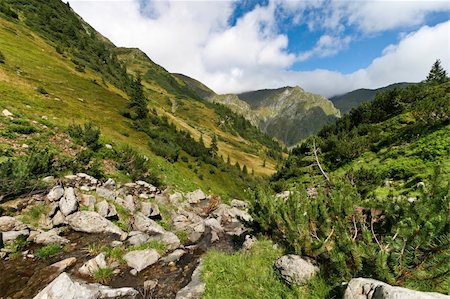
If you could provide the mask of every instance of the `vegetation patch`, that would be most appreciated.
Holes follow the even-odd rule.
[[[105,267],[107,268],[99,268],[99,269],[95,271],[93,275],[94,279],[97,283],[106,284],[111,280],[113,273],[113,269],[109,267]]]
[[[41,259],[45,259],[56,255],[60,252],[61,252],[61,246],[58,244],[49,244],[37,250],[36,255],[37,257]]]

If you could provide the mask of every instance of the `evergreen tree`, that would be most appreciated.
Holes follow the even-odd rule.
[[[427,77],[426,81],[427,83],[438,84],[444,83],[448,81],[449,79],[446,72],[441,65],[441,63],[439,59],[437,59],[433,65]]]
[[[212,157],[215,158],[217,156],[218,150],[218,140],[216,134],[214,134],[212,138],[212,141],[210,146],[210,150],[209,150]]]
[[[225,162],[229,165],[231,165],[231,162],[229,154],[227,157],[227,162]]]
[[[147,117],[148,115],[148,110],[147,105],[148,101],[143,92],[143,87],[141,83],[141,79],[139,75],[137,79],[132,81],[130,89],[130,94],[131,103],[130,101],[129,107],[135,111],[138,119],[143,119]]]
[[[205,147],[205,145],[203,137],[203,133],[202,132],[200,136],[199,143],[203,146],[201,147]]]
[[[244,165],[242,171],[246,174],[248,174],[248,170],[246,165]]]
[[[237,160],[235,166],[240,172],[241,170],[241,169],[240,165],[238,161]]]
[[[266,167],[266,159],[263,160],[263,165],[261,166]]]

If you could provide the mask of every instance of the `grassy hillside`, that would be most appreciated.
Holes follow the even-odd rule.
[[[204,99],[209,98],[215,95],[216,95],[216,93],[208,87],[202,83],[192,78],[182,74],[179,74],[175,73],[174,76],[182,80],[192,89],[202,98]]]
[[[198,187],[226,196],[243,196],[242,189],[248,185],[245,174],[222,162],[205,163],[181,149],[178,160],[170,161],[155,153],[149,145],[151,138],[147,133],[137,129],[132,119],[122,116],[129,106],[130,83],[133,79],[126,71],[141,73],[149,103],[149,110],[157,109],[155,118],[163,128],[169,128],[171,123],[190,133],[197,143],[202,133],[205,144],[208,148],[215,133],[218,138],[219,153],[226,160],[229,155],[231,164],[236,162],[257,174],[269,174],[274,172],[275,162],[267,153],[276,150],[276,145],[268,138],[256,133],[252,139],[243,138],[237,130],[232,131],[234,125],[221,122],[220,108],[200,102],[195,93],[160,67],[150,63],[134,71],[130,65],[141,65],[151,60],[135,50],[114,49],[113,45],[79,19],[68,6],[57,0],[43,2],[37,1],[2,1],[2,12],[0,20],[0,51],[3,57],[0,67],[0,110],[6,109],[14,114],[13,118],[1,117],[2,161],[10,159],[17,160],[20,155],[28,156],[30,152],[20,147],[22,142],[42,148],[55,146],[62,140],[71,140],[66,134],[68,125],[91,122],[101,130],[100,144],[110,143],[117,150],[129,145],[146,157],[148,165],[154,175],[160,177],[163,183],[180,190],[192,190]],[[107,175],[124,180],[129,180],[125,172],[105,164],[103,168]],[[118,59],[124,52],[133,54],[136,61],[130,64],[124,64]],[[180,113],[172,113],[173,105],[172,99],[177,102]],[[53,133],[65,136],[55,140],[49,138]],[[39,123],[43,123],[50,131],[43,133]],[[43,22],[51,14],[52,22]],[[16,126],[37,127],[29,130]],[[94,153],[94,157],[101,158],[102,153]],[[74,171],[73,167],[67,167],[66,172]],[[252,132],[257,132],[256,128],[248,129]],[[173,135],[182,136],[174,130]],[[107,163],[109,159],[99,159]],[[204,145],[202,151],[208,152]],[[251,148],[251,152],[242,149]]]
[[[377,93],[394,89],[399,88],[405,87],[410,85],[414,83],[395,83],[397,84],[392,84],[388,86],[376,89],[359,89],[340,95],[331,97],[330,99],[337,108],[344,114],[348,113],[351,109],[357,107],[363,103],[372,101],[375,97]]]

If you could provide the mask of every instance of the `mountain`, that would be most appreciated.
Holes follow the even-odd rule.
[[[53,147],[57,161],[68,159],[67,155],[76,153],[68,149],[62,150],[59,141],[42,134],[41,122],[50,130],[47,134],[56,134],[70,141],[68,126],[90,124],[85,132],[96,134],[92,127],[100,129],[100,143],[112,145],[116,153],[105,159],[96,147],[95,152],[84,152],[79,164],[66,165],[57,172],[87,172],[96,175],[118,177],[126,181],[130,174],[124,162],[127,147],[145,158],[149,171],[161,183],[182,191],[189,191],[199,188],[210,190],[225,197],[239,197],[251,177],[236,169],[235,164],[258,176],[274,174],[282,148],[269,137],[225,107],[202,100],[201,96],[185,82],[152,61],[148,56],[138,49],[117,48],[74,13],[70,6],[58,0],[44,1],[11,1],[1,1],[0,17],[0,54],[1,59],[0,68],[0,110],[6,109],[14,115],[14,119],[1,118],[2,151],[0,161],[16,161],[19,156],[27,156],[20,147],[24,143],[48,150]],[[139,76],[143,92],[148,101],[146,108],[150,111],[148,119],[140,120],[130,113],[131,100],[139,84],[135,82]],[[79,141],[84,131],[77,128],[70,133]],[[46,169],[45,174],[55,171]]]
[[[242,115],[268,135],[276,138],[288,146],[295,145],[300,141],[317,132],[325,125],[335,120],[340,116],[340,112],[334,107],[332,102],[321,96],[306,92],[302,88],[298,87],[285,87],[277,89],[271,89],[261,90],[236,94],[216,95],[209,98],[210,101],[225,105],[234,111]]]
[[[375,98],[376,94],[383,91],[406,87],[415,83],[408,83],[404,82],[402,83],[398,83],[392,84],[388,86],[375,89],[359,89],[340,95],[331,97],[330,99],[337,108],[344,114],[348,113],[351,109],[357,107],[363,103],[372,101]]]
[[[199,81],[185,75],[176,73],[171,74],[183,81],[193,90],[201,97],[205,99],[216,95],[216,93],[208,87]]]

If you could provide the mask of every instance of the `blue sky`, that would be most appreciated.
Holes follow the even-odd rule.
[[[137,47],[146,52],[148,56],[171,72],[179,72],[198,79],[219,93],[237,92],[290,85],[299,85],[307,90],[327,96],[331,96],[358,88],[375,88],[398,82],[423,80],[432,64],[439,57],[447,70],[450,66],[450,1],[413,1],[399,0],[367,1],[319,0],[297,1],[273,0],[249,1],[230,1],[102,0],[72,0],[71,7],[95,28],[118,46]]]

